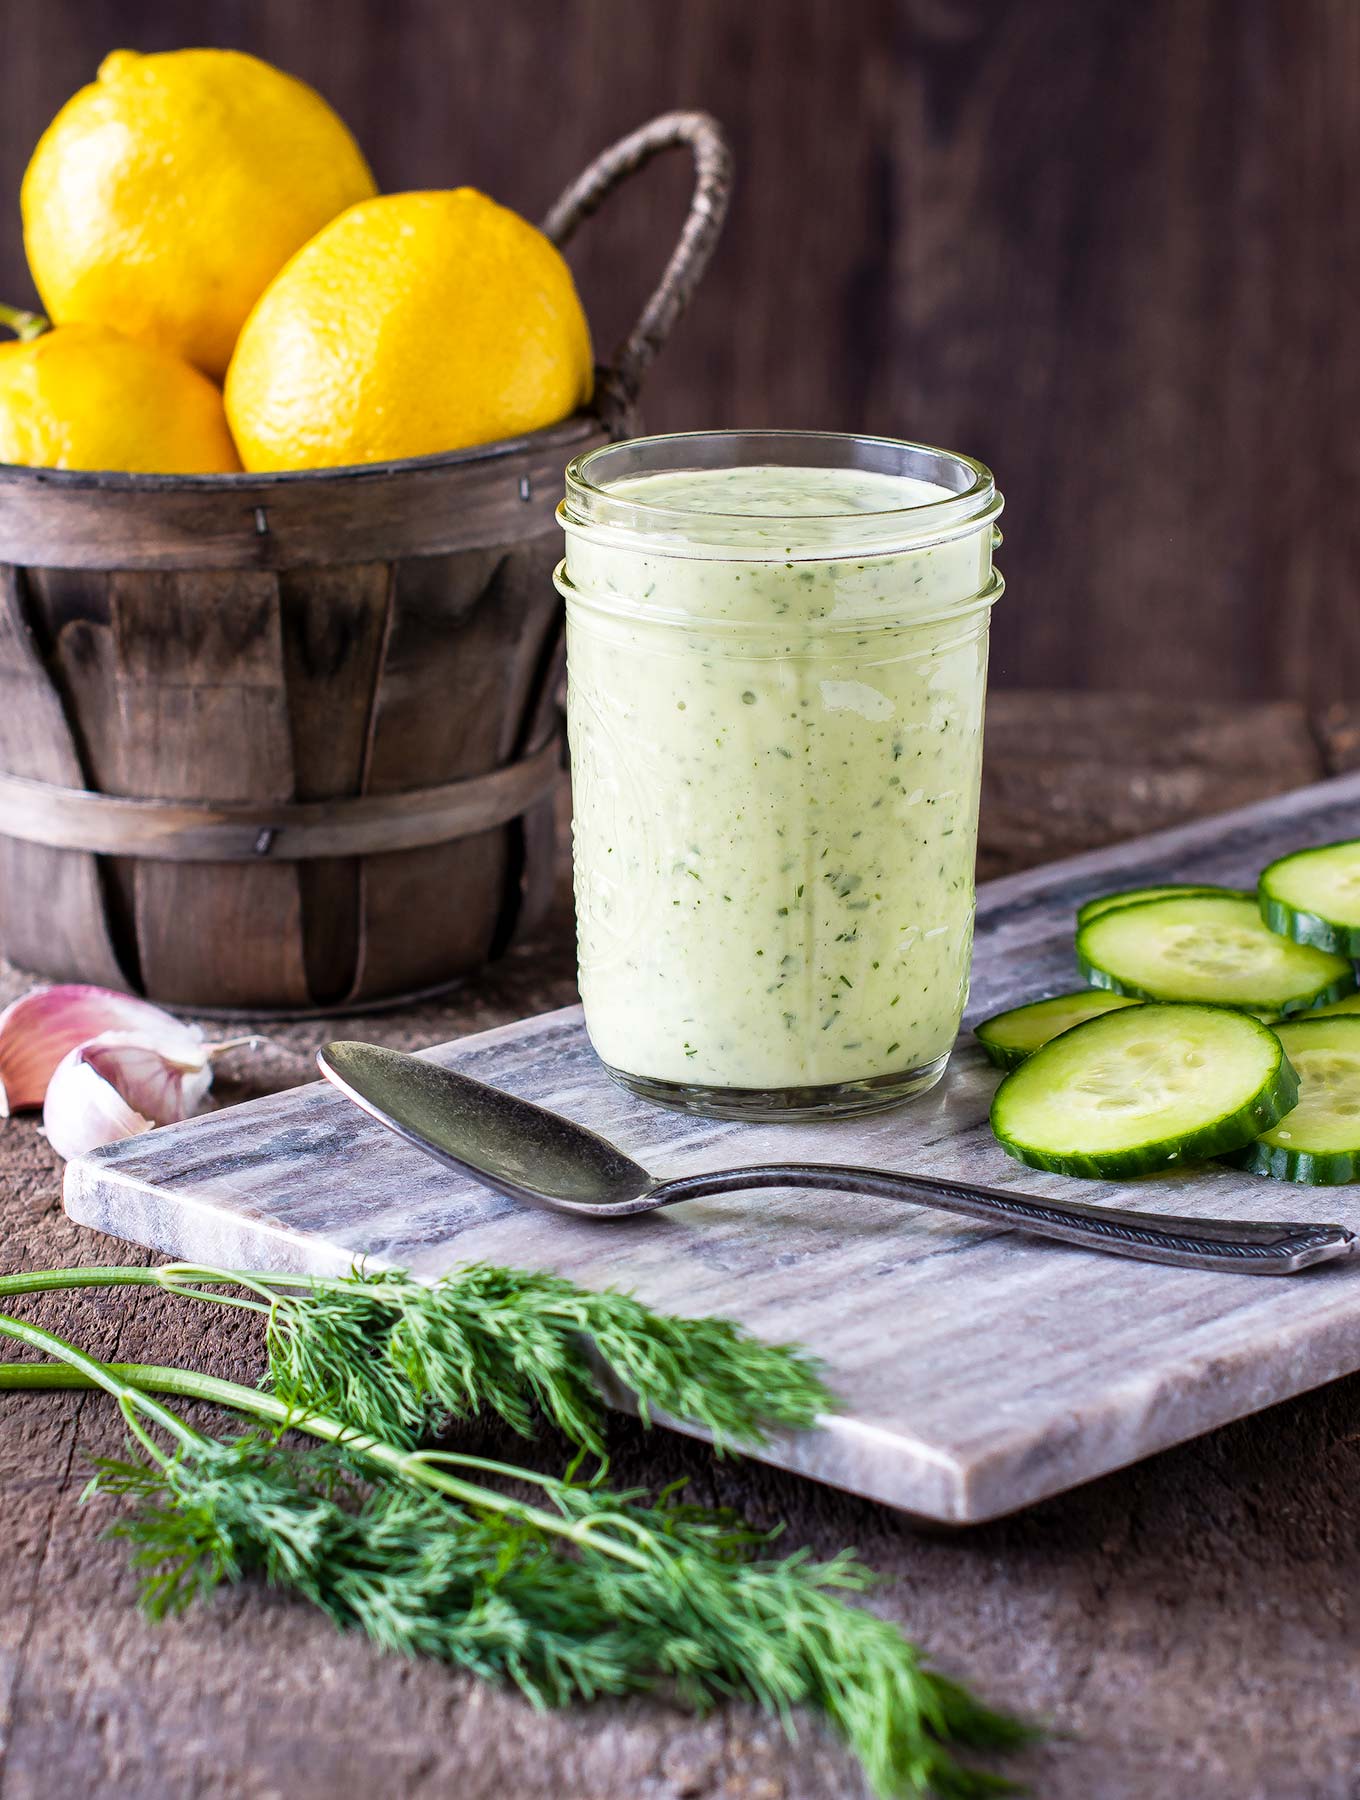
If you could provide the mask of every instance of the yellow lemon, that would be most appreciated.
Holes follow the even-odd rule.
[[[313,89],[256,58],[230,50],[198,49],[148,55],[118,50],[103,61],[96,82],[83,88],[64,106],[40,140],[23,181],[21,197],[27,257],[45,309],[55,323],[100,322],[174,351],[217,378],[225,371],[240,325],[265,287],[293,253],[336,214],[376,191],[371,173],[345,125]]]
[[[177,356],[154,345],[134,341],[106,327],[75,324],[56,328],[30,341],[0,343],[0,462],[53,468],[168,473],[229,472],[241,468],[229,432],[219,390],[205,375]]]
[[[382,461],[452,450],[534,430],[558,421],[589,399],[592,385],[591,338],[569,269],[554,245],[527,221],[473,189],[388,195],[356,205],[326,226],[298,252],[265,291],[243,328],[225,382],[227,412],[242,460],[249,470],[297,469]]]

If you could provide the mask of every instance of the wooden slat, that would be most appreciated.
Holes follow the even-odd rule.
[[[558,550],[556,533],[511,554],[405,561],[396,572],[391,626],[374,718],[364,791],[375,794],[486,771],[511,756],[522,726],[535,672],[559,610],[550,572]],[[445,847],[399,853],[366,861],[362,876],[363,946],[354,999],[418,990],[480,965],[498,939],[506,882],[518,878],[508,828],[498,828]]]
[[[79,714],[93,785],[110,794],[184,802],[258,810],[262,818],[298,799],[327,813],[326,799],[365,792],[373,809],[390,802],[398,835],[423,777],[453,781],[494,770],[534,736],[550,710],[545,685],[560,608],[549,578],[557,540],[547,537],[525,554],[415,560],[391,579],[395,615],[387,643],[388,572],[375,564],[273,577],[45,572],[40,581],[46,616]],[[498,826],[440,848],[384,854],[361,875],[357,858],[328,858],[304,868],[109,860],[146,990],[158,998],[227,1006],[333,1004],[350,991],[363,999],[435,984],[484,961],[516,921],[525,871],[541,909],[552,880],[552,821],[546,805],[524,826]],[[376,709],[371,699],[381,656],[385,666]],[[188,829],[197,813],[189,808],[177,818]]]
[[[168,799],[231,801],[287,800],[294,787],[276,581],[272,576],[230,573],[165,575],[124,573],[110,580],[116,666],[109,701],[118,708],[116,791]],[[136,928],[144,983],[149,993],[164,1000],[234,1005],[306,1005],[308,998],[301,942],[301,906],[295,870],[290,866],[205,865],[138,862],[135,879]]]
[[[96,570],[30,569],[25,573],[31,610],[40,624],[49,657],[66,700],[90,789],[117,788],[121,770],[120,745],[125,726],[116,703],[116,657],[108,573]],[[135,920],[136,863],[132,858],[102,856],[99,865],[111,934],[121,962],[134,986],[141,987]]]
[[[365,755],[391,596],[391,567],[381,561],[280,575],[279,591],[296,799],[314,801],[362,792]],[[320,1006],[336,1003],[352,988],[357,974],[360,945],[360,862],[345,856],[307,865],[297,870],[309,997]]]
[[[506,942],[534,931],[546,918],[556,893],[558,876],[557,861],[560,790],[566,783],[564,746],[562,779],[540,804],[527,811],[515,829],[520,861],[519,893],[513,897],[514,912],[503,924],[502,936]],[[564,621],[560,616],[553,624],[535,675],[536,693],[531,699],[523,738],[527,744],[544,740],[553,729],[564,700],[565,650]]]
[[[80,978],[119,989],[128,985],[111,940],[105,916],[105,895],[94,856],[0,838],[0,939],[5,957],[22,967],[62,979]],[[83,787],[86,776],[61,703],[25,615],[21,573],[7,564],[0,567],[0,766],[12,774]]]
[[[502,559],[497,552],[410,561],[395,568],[391,618],[365,765],[364,792],[378,794],[465,772],[494,757],[481,669],[474,670],[468,650],[487,627],[486,592]],[[352,997],[357,1000],[427,988],[483,961],[489,951],[506,871],[504,833],[498,830],[463,839],[456,846],[398,853],[365,863],[361,877],[361,949]],[[450,682],[450,643],[460,648],[457,691]]]

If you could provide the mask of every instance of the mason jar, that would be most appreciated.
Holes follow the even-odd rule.
[[[566,601],[579,976],[588,1035],[610,1074],[651,1101],[713,1116],[785,1119],[883,1108],[932,1087],[942,1073],[966,1003],[974,911],[974,868],[989,614],[1004,585],[991,564],[1001,500],[988,469],[962,455],[896,440],[823,433],[745,431],[669,435],[604,446],[571,463],[560,513],[567,549],[556,578]]]

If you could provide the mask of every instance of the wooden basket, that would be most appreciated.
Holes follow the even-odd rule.
[[[593,409],[544,432],[452,454],[356,468],[274,475],[158,477],[0,467],[0,947],[10,961],[48,976],[131,989],[166,1003],[213,1009],[338,1010],[434,990],[487,962],[543,911],[554,877],[553,796],[561,766],[561,609],[549,576],[561,546],[553,515],[569,458],[628,429],[642,378],[704,270],[725,211],[730,161],[718,126],[700,113],[663,115],[608,150],[559,198],[543,228],[561,245],[619,184],[661,150],[687,145],[695,156],[696,188],[678,246],[638,323],[598,382]]]

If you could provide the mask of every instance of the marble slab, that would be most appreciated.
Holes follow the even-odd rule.
[[[591,1286],[623,1285],[663,1309],[731,1314],[772,1339],[798,1338],[823,1356],[843,1408],[814,1431],[778,1441],[763,1453],[769,1461],[933,1520],[962,1524],[1003,1514],[1360,1367],[1360,1264],[1332,1264],[1289,1279],[1170,1270],[1038,1241],[891,1202],[794,1191],[711,1198],[630,1223],[603,1225],[531,1213],[448,1172],[379,1128],[320,1082],[127,1141],[68,1165],[64,1204],[74,1220],[175,1256],[228,1265],[335,1272],[361,1261],[432,1275],[471,1258],[555,1269]],[[793,1158],[853,1161],[1179,1213],[1336,1219],[1360,1229],[1360,1189],[1310,1191],[1221,1170],[1128,1185],[1072,1183],[1019,1168],[992,1142],[985,1119],[995,1077],[966,1038],[934,1095],[868,1121],[761,1127],[691,1119],[649,1107],[602,1075],[574,1007],[440,1046],[430,1055],[597,1127],[660,1174]],[[1268,859],[1296,845],[1360,835],[1360,776],[1347,777],[1194,825],[988,884],[981,890],[971,1018],[1076,983],[1070,939],[1074,906],[1111,886],[1190,878],[1246,885]]]

